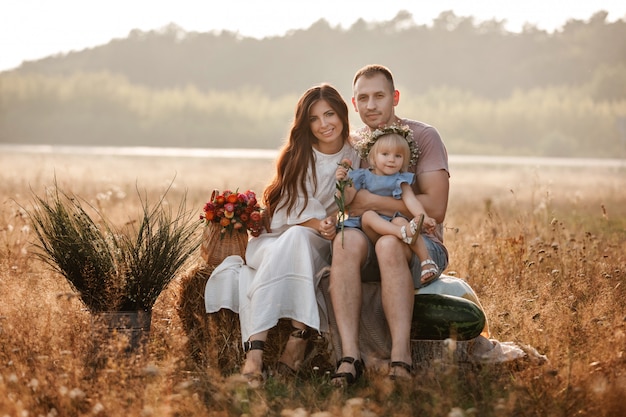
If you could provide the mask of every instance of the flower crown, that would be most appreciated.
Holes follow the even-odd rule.
[[[409,166],[416,166],[419,154],[419,150],[418,146],[413,139],[413,134],[408,125],[403,125],[393,124],[388,126],[378,128],[372,131],[360,133],[362,139],[356,142],[354,146],[362,159],[367,160],[371,150],[376,141],[381,137],[388,134],[397,134],[405,138],[409,146],[410,152],[410,157]]]

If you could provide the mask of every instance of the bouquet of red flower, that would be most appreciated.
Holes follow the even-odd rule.
[[[234,231],[242,232],[249,230],[252,236],[259,236],[262,226],[261,209],[257,201],[255,193],[249,190],[244,193],[233,192],[229,190],[221,192],[214,190],[211,196],[211,200],[206,203],[203,210],[204,214],[200,215],[200,220],[205,220],[207,224],[215,223],[222,226],[221,232],[222,238],[227,231],[231,234]]]

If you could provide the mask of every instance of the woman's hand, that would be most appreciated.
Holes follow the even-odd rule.
[[[335,238],[336,232],[336,218],[333,216],[331,216],[319,221],[318,231],[322,237],[327,238],[325,239],[331,240]]]

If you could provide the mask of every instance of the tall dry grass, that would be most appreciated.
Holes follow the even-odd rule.
[[[248,390],[236,376],[225,376],[190,352],[191,330],[183,324],[177,310],[186,289],[178,279],[164,291],[154,307],[150,339],[144,349],[129,356],[121,344],[101,345],[91,319],[62,277],[37,260],[32,253],[33,233],[24,212],[33,203],[32,193],[42,194],[56,179],[60,187],[89,200],[112,219],[123,223],[139,216],[141,208],[135,196],[137,187],[156,197],[175,179],[167,198],[174,204],[187,192],[187,206],[201,208],[213,188],[252,188],[260,193],[272,170],[272,161],[198,160],[194,159],[56,156],[0,154],[0,298],[0,414],[11,416],[81,416],[86,415],[185,416],[268,415],[365,416],[402,415],[455,416],[626,416],[626,308],[624,304],[626,289],[626,171],[622,169],[453,166],[445,240],[452,256],[448,273],[465,278],[478,293],[487,314],[493,338],[533,346],[550,360],[542,365],[524,361],[504,366],[483,366],[470,369],[437,363],[418,374],[412,384],[394,387],[375,375],[344,391],[331,390],[323,375],[314,374],[294,382],[271,379],[262,390]],[[214,361],[220,351],[231,358],[240,354],[223,348],[231,332],[221,320],[218,339],[207,341]],[[93,361],[95,348],[106,351],[104,363]]]

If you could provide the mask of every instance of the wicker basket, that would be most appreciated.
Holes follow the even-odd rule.
[[[245,253],[248,241],[248,233],[244,228],[239,231],[228,232],[222,233],[222,226],[216,223],[211,223],[204,229],[201,247],[201,258],[210,266],[215,266],[221,263],[227,256],[234,255],[238,255],[245,259]]]

